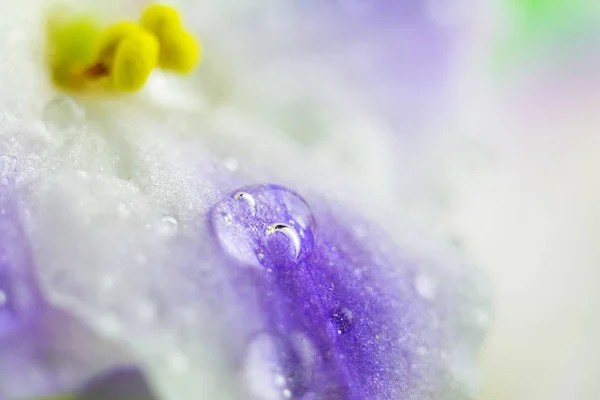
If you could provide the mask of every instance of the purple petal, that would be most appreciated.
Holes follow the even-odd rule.
[[[311,211],[305,200],[292,191],[275,185],[258,185],[242,188],[226,197],[213,208],[210,220],[220,247],[231,257],[234,280],[240,293],[255,293],[239,299],[247,304],[246,310],[250,315],[255,307],[248,302],[256,298],[256,312],[261,322],[250,332],[248,343],[250,356],[246,368],[261,370],[273,384],[271,388],[259,389],[258,396],[269,396],[270,391],[279,391],[283,398],[306,399],[391,399],[433,396],[437,393],[459,399],[468,398],[469,391],[454,374],[452,366],[458,362],[472,363],[483,330],[473,322],[473,311],[465,300],[455,293],[458,275],[444,280],[447,286],[435,291],[439,301],[433,302],[432,289],[420,281],[421,274],[430,273],[419,259],[396,253],[388,238],[353,218],[320,205]],[[462,296],[478,302],[477,292],[463,281]],[[467,323],[462,323],[463,314],[457,307],[466,307]],[[460,324],[464,338],[453,336]]]

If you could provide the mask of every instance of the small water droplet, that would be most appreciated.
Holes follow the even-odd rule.
[[[5,292],[1,290],[0,291],[0,307],[4,307],[7,303],[7,296]]]
[[[281,387],[283,387],[286,383],[286,381],[285,376],[281,375],[282,374],[277,374],[275,378],[275,384]]]
[[[286,388],[282,392],[284,398],[286,399],[290,399],[292,396],[292,394],[290,390]]]
[[[417,293],[423,298],[427,300],[432,300],[435,298],[437,290],[437,286],[435,282],[429,277],[425,275],[421,275],[416,278],[414,283]]]
[[[124,203],[120,203],[117,208],[119,214],[124,218],[128,217],[131,215],[131,211],[130,207],[126,204]]]
[[[297,231],[293,228],[286,224],[282,223],[273,224],[267,228],[266,233],[267,236],[271,236],[277,233],[281,233],[289,239],[292,244],[294,249],[295,257],[297,259],[299,255],[301,244],[301,239]]]
[[[237,192],[234,196],[235,199],[240,200],[246,201],[250,208],[252,214],[253,216],[256,212],[256,202],[254,198],[251,194],[244,192]]]
[[[220,213],[220,217],[224,220],[223,221],[229,225],[233,221],[232,216],[228,213]]]
[[[172,236],[177,232],[178,228],[178,220],[171,216],[163,216],[160,221],[158,228],[158,233],[163,236]]]
[[[43,112],[43,120],[45,125],[49,132],[56,133],[67,130],[83,121],[85,117],[85,113],[83,109],[73,98],[66,96],[57,96],[47,103]]]
[[[331,317],[337,329],[338,334],[342,334],[346,333],[352,329],[354,322],[355,317],[354,312],[347,308],[341,308],[341,309],[333,313]]]
[[[237,171],[239,167],[238,163],[236,159],[231,157],[228,157],[223,160],[223,164],[225,167],[226,168],[232,172],[233,172]]]

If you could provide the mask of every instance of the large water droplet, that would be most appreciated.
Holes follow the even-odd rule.
[[[51,133],[56,133],[67,130],[83,121],[85,117],[85,113],[83,109],[75,100],[70,97],[61,95],[54,98],[47,103],[43,113],[43,120],[46,127]]]
[[[342,334],[346,333],[352,329],[354,322],[355,317],[354,312],[347,308],[342,308],[332,313],[332,320],[337,328],[338,334]]]
[[[232,258],[247,265],[261,266],[268,263],[277,265],[287,262],[302,262],[314,249],[316,237],[316,221],[306,201],[298,194],[286,188],[275,185],[257,185],[242,188],[225,197],[213,207],[210,218],[213,230],[222,249]]]

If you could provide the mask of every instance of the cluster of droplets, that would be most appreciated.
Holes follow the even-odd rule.
[[[211,224],[221,248],[233,259],[245,265],[271,267],[289,262],[300,263],[314,250],[316,236],[316,221],[306,201],[296,193],[286,188],[275,185],[256,185],[239,189],[216,204],[211,212]]]

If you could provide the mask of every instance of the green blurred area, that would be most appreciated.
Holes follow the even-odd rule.
[[[500,0],[503,10],[508,21],[509,31],[503,33],[502,39],[492,51],[493,64],[497,68],[503,68],[530,59],[545,59],[549,57],[563,57],[567,53],[592,41],[600,39],[600,1],[590,0]]]

